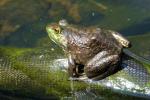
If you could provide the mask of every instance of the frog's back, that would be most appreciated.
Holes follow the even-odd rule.
[[[121,44],[119,44],[109,32],[109,31],[98,28],[88,27],[90,28],[68,28],[63,32],[68,32],[64,34],[67,34],[68,45],[68,49],[70,53],[71,53],[78,63],[83,63],[83,64],[98,53],[104,50],[114,54],[115,53],[120,53],[121,51]]]

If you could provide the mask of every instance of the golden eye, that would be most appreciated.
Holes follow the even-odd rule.
[[[58,33],[60,33],[60,28],[59,27],[54,29],[56,33],[60,34]]]

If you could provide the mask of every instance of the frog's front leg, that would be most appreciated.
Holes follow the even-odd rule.
[[[74,77],[79,77],[80,76],[78,68],[79,67],[79,63],[78,65],[72,57],[71,54],[68,54],[68,63],[69,67],[68,68],[68,72],[69,76]]]
[[[84,70],[88,78],[90,78],[94,80],[99,80],[104,78],[114,73],[118,68],[120,58],[119,55],[115,54],[114,55],[110,55],[107,51],[103,51],[99,53],[90,60],[88,61],[84,68]]]

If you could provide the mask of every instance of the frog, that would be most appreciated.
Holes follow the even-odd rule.
[[[130,48],[131,46],[131,42],[118,32],[111,30],[101,28],[94,26],[81,26],[70,24],[66,21],[68,20],[62,19],[64,20],[61,20],[57,23],[53,23],[49,24],[46,26],[46,30],[50,39],[55,43],[61,47],[66,52],[68,60],[68,68],[67,70],[70,77],[74,78],[78,78],[85,75],[90,79],[95,80],[100,80],[105,78],[117,72],[118,71],[122,56],[123,50],[125,48]]]

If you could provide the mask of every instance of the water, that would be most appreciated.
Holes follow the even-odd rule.
[[[137,54],[150,60],[150,39],[150,12],[149,14],[150,6],[150,0],[115,0],[117,1],[109,0],[75,0],[77,1],[69,0],[27,0],[29,1],[21,0],[1,0],[0,3],[0,71],[0,99],[19,100],[33,99],[37,100],[62,99],[86,99],[94,100],[105,99],[134,99],[149,98],[150,91],[149,90],[149,75],[147,71],[149,70],[149,66],[145,68],[134,66],[134,62],[130,61],[125,61],[133,67],[128,66],[122,70],[118,73],[101,81],[97,82],[92,82],[87,79],[81,82],[72,81],[68,81],[69,77],[68,77],[66,72],[67,66],[67,62],[64,55],[63,51],[51,41],[49,39],[46,32],[45,28],[48,23],[54,22],[58,22],[59,20],[64,18],[68,20],[69,23],[80,25],[89,26],[98,26],[102,28],[115,30],[128,37],[133,44],[131,50]]]

